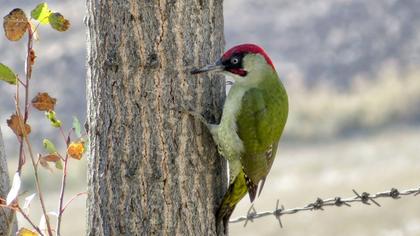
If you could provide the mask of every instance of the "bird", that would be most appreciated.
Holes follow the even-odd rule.
[[[223,111],[219,124],[210,124],[203,117],[196,113],[192,114],[203,122],[210,132],[220,154],[228,161],[229,169],[229,186],[216,212],[216,225],[223,221],[224,232],[226,233],[229,220],[238,202],[248,193],[251,203],[255,200],[258,190],[258,196],[260,195],[269,172],[276,156],[278,145],[286,123],[289,109],[287,92],[278,75],[272,61],[263,48],[255,44],[248,43],[235,46],[225,52],[215,63],[191,70],[191,75],[213,71],[218,71],[231,78],[234,82],[229,91],[223,107]]]

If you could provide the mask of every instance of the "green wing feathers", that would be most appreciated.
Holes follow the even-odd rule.
[[[287,96],[282,85],[278,81],[274,81],[278,83],[272,85],[268,84],[263,88],[250,88],[244,95],[242,101],[242,106],[237,118],[237,131],[239,136],[243,142],[245,150],[241,157],[241,161],[247,182],[248,190],[251,202],[255,199],[257,192],[258,185],[261,181],[260,188],[260,193],[266,177],[271,168],[276,152],[279,140],[286,122],[288,109],[287,100]]]

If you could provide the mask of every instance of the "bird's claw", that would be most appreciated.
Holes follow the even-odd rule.
[[[177,107],[174,107],[174,111],[175,110],[181,113],[186,114],[198,120],[203,123],[203,124],[207,126],[209,124],[205,118],[199,113],[190,108],[187,107],[183,105],[181,105]]]

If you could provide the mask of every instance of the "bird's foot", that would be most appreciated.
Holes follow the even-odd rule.
[[[199,113],[190,108],[187,107],[183,105],[180,106],[173,109],[181,113],[186,114],[192,117],[197,120],[198,120],[206,126],[209,127],[211,124]]]

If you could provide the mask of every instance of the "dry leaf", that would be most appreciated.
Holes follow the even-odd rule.
[[[13,41],[17,41],[21,39],[27,30],[29,25],[28,20],[23,10],[17,8],[13,10],[10,13],[4,17],[3,27],[4,27],[6,37],[10,40]]]
[[[80,160],[85,150],[84,147],[84,143],[82,142],[72,142],[68,147],[67,152],[70,156],[71,157],[75,159]]]
[[[14,114],[7,120],[7,125],[11,128],[16,135],[22,137],[28,135],[31,131],[31,127],[27,124],[23,124],[23,119],[18,117],[18,115]],[[21,127],[24,127],[24,131],[23,133]]]
[[[51,97],[50,97],[48,93],[38,93],[37,96],[34,97],[31,102],[32,102],[32,106],[36,108],[37,110],[42,111],[49,111],[54,110],[54,108],[56,103],[56,99]]]
[[[30,65],[34,65],[36,56],[35,53],[35,51],[31,48],[29,52],[29,61]]]
[[[43,167],[48,170],[49,170],[52,174],[53,170],[49,165],[47,161],[41,158],[40,157],[39,162],[41,165]]]
[[[41,158],[41,159],[46,161],[49,162],[55,162],[61,159],[60,158],[58,155],[54,154],[50,154],[48,155]]]
[[[18,231],[17,236],[35,236],[39,235],[37,233],[25,228],[22,228]]]

